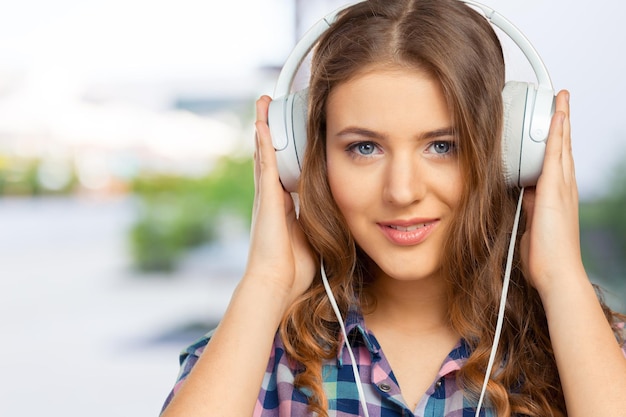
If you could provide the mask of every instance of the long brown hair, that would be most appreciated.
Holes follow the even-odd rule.
[[[478,398],[493,339],[507,248],[519,190],[506,188],[500,160],[503,108],[501,94],[504,84],[504,60],[498,38],[485,18],[458,0],[371,0],[349,7],[318,42],[312,61],[308,113],[308,140],[300,186],[300,220],[309,241],[323,260],[333,293],[343,314],[353,305],[364,303],[364,288],[369,278],[368,257],[360,251],[332,197],[327,179],[325,137],[326,103],[330,90],[358,75],[366,68],[392,66],[419,70],[440,83],[452,115],[459,142],[459,161],[464,180],[462,196],[442,259],[442,269],[448,278],[449,318],[452,327],[469,344],[472,354],[457,376],[468,398]],[[526,282],[518,262],[514,265],[506,310],[507,323],[503,329],[496,363],[498,371],[492,374],[488,387],[489,401],[500,417],[516,413],[532,416],[566,415],[565,405],[542,305],[537,292]],[[310,389],[310,410],[326,416],[326,397],[322,388],[321,363],[334,357],[339,348],[338,325],[320,280],[316,279],[311,286],[288,311],[281,325],[280,332],[290,357],[301,365],[303,370],[296,378],[296,385]]]

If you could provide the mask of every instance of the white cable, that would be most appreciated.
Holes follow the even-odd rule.
[[[320,265],[321,275],[324,286],[332,307],[337,318],[344,338],[344,342],[347,348],[351,361],[352,368],[363,413],[364,417],[369,417],[366,401],[362,384],[354,355],[348,341],[348,337],[341,314],[331,289],[324,269],[323,260],[321,260]]]
[[[492,348],[475,416],[479,417],[486,391],[488,383],[494,363],[504,319],[504,315],[510,280],[511,271],[516,239],[521,211],[524,189],[522,188],[519,196],[509,247],[501,297],[497,321]],[[369,417],[363,388],[356,363],[355,357],[349,344],[348,337],[341,314],[327,279],[322,259],[320,266],[321,277],[328,297],[334,312],[338,320],[351,361],[352,368],[363,413],[365,417]]]
[[[495,358],[503,324],[506,302],[508,291],[513,257],[521,210],[524,188],[522,188],[520,193],[510,240],[507,260],[499,309],[493,344],[483,384],[481,393],[477,407],[475,417],[479,417],[481,408],[483,403]]]

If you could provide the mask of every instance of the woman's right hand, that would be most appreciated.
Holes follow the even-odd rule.
[[[295,209],[290,195],[282,187],[279,178],[275,154],[267,123],[268,107],[271,99],[264,95],[257,102],[255,169],[255,195],[248,263],[243,277],[235,291],[227,309],[209,342],[162,415],[162,417],[220,415],[252,415],[272,350],[277,328],[288,306],[309,287],[315,274],[316,264],[314,255],[295,216]]]
[[[273,287],[284,302],[285,308],[308,288],[315,274],[316,264],[315,258],[306,238],[297,220],[293,201],[289,193],[284,190],[280,182],[276,158],[268,125],[268,110],[271,99],[267,96],[263,96],[256,101],[256,144],[254,162],[255,195],[252,218],[252,224],[248,262],[242,283],[252,282]]]

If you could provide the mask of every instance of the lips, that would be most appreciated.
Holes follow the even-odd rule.
[[[395,245],[406,246],[410,246],[419,244],[426,240],[439,223],[439,219],[431,219],[427,220],[420,220],[379,223],[378,226],[388,240]]]
[[[402,232],[408,232],[421,228],[425,227],[428,223],[422,223],[420,224],[413,225],[409,226],[391,225],[387,226],[389,227]]]

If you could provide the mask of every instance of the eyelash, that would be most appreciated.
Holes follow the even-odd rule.
[[[362,142],[357,142],[349,145],[346,150],[352,158],[371,158],[372,156],[377,154],[376,151],[380,151],[379,147],[376,143],[369,141],[364,141]],[[375,148],[374,149],[373,153],[369,154],[363,154],[358,151],[359,147],[364,145],[369,145]]]
[[[361,142],[357,142],[349,145],[346,150],[352,158],[369,158],[380,153],[380,147],[376,143],[369,141],[365,141]],[[450,140],[438,140],[436,141],[430,142],[426,148],[428,151],[436,146],[444,144],[449,146],[448,151],[442,154],[437,152],[433,150],[428,152],[437,158],[447,158],[457,153],[457,145],[456,141]],[[365,145],[369,145],[375,148],[371,154],[363,154],[358,151],[359,147]]]
[[[430,149],[438,145],[444,144],[449,146],[449,148],[447,152],[443,154],[438,153],[433,151],[434,152],[431,152],[435,157],[440,158],[446,158],[456,154],[457,152],[457,145],[456,141],[451,141],[440,140],[438,141],[434,141],[429,144],[427,148],[428,149]]]

